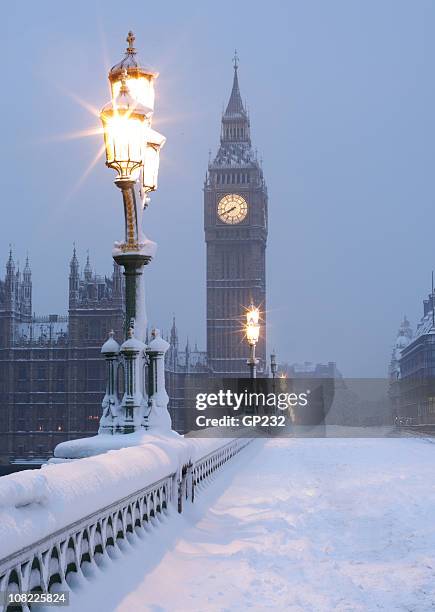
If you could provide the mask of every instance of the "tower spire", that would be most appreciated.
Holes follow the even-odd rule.
[[[231,93],[229,101],[225,112],[223,117],[228,117],[236,115],[241,115],[245,116],[246,114],[241,97],[238,80],[238,72],[239,58],[236,50],[233,59],[234,75],[233,80],[233,84]]]
[[[12,276],[12,275],[15,271],[15,264],[13,258],[12,246],[10,243],[9,248],[9,257],[6,265],[7,275]]]
[[[29,260],[29,256],[27,252],[25,263],[25,266],[23,272],[23,277],[25,281],[30,279],[31,275],[31,270]]]
[[[86,264],[84,270],[84,275],[86,280],[89,281],[91,280],[92,276],[92,270],[90,262],[89,249],[87,252],[87,259]]]
[[[172,326],[170,332],[170,344],[175,347],[178,348],[178,334],[176,326],[175,314],[173,318]]]

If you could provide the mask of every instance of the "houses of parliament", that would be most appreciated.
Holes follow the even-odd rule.
[[[92,268],[89,256],[82,268],[74,248],[69,266],[68,315],[34,316],[32,308],[32,274],[28,258],[23,271],[19,270],[10,251],[4,277],[0,279],[0,466],[40,463],[48,458],[57,444],[68,439],[88,436],[97,433],[106,381],[106,366],[101,356],[101,347],[112,329],[118,339],[123,336],[124,280],[120,268],[115,262],[110,276],[99,276]],[[183,433],[183,412],[186,377],[231,376],[247,376],[248,347],[241,339],[241,321],[246,307],[254,303],[266,311],[265,257],[267,233],[267,191],[261,166],[251,144],[250,121],[239,91],[238,60],[235,56],[232,88],[229,101],[221,119],[220,142],[216,156],[209,162],[204,188],[204,224],[206,248],[207,328],[207,351],[201,351],[195,346],[180,347],[175,318],[166,338],[171,345],[166,355],[166,382],[173,428]],[[266,370],[266,340],[264,332],[258,345],[259,373]],[[263,318],[262,330],[267,326]]]

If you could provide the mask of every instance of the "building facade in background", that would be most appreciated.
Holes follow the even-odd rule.
[[[398,425],[417,426],[435,425],[435,321],[434,310],[435,294],[431,293],[423,302],[423,315],[413,336],[408,339],[403,333],[399,332],[399,343],[403,345],[398,356],[399,390],[400,400],[396,402],[397,406],[395,415]]]
[[[187,395],[191,396],[194,390],[200,392],[204,390],[205,381],[210,375],[206,351],[200,351],[196,344],[192,349],[188,338],[184,349],[180,348],[177,328],[174,317],[168,341],[170,346],[166,354],[165,366],[166,380],[166,387],[169,398],[168,408],[171,416],[173,429],[182,434],[186,433],[186,427],[187,423],[185,411],[187,409],[186,402]]]
[[[401,379],[401,375],[400,360],[402,355],[402,351],[406,348],[413,338],[413,330],[406,316],[404,318],[400,325],[393,347],[388,371],[389,383],[389,395],[391,403],[392,414],[393,422],[399,424],[401,410],[400,409],[400,399],[401,395],[400,391]]]
[[[69,307],[67,317],[55,314],[39,317],[32,314],[32,287],[31,272],[28,260],[22,273],[18,270],[11,252],[6,267],[6,276],[0,283],[0,464],[37,462],[50,456],[55,445],[67,439],[88,435],[97,431],[101,412],[101,403],[106,382],[105,364],[101,357],[101,346],[112,328],[120,339],[123,319],[123,281],[120,269],[115,263],[111,277],[100,277],[93,272],[88,258],[81,275],[75,249],[70,264],[69,287]]]
[[[241,98],[238,81],[238,65],[235,57],[233,86],[227,107],[222,117],[220,145],[217,155],[209,164],[204,187],[204,224],[207,255],[207,348],[208,364],[214,376],[246,376],[248,349],[243,339],[243,327],[245,310],[251,303],[260,307],[263,314],[262,333],[257,348],[260,375],[266,371],[266,286],[265,263],[268,211],[267,191],[262,169],[251,142],[249,117]]]
[[[341,374],[338,370],[335,362],[329,362],[326,364],[308,362],[296,363],[290,365],[286,363],[279,364],[277,375],[295,379],[306,378],[327,378],[334,379],[341,376]]]

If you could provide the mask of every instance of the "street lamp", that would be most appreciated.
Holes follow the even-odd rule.
[[[273,351],[270,356],[270,361],[272,377],[274,379],[276,376],[277,371],[277,367],[276,356],[275,351]]]
[[[250,349],[250,354],[246,364],[249,366],[251,378],[256,378],[258,360],[255,355],[255,349],[259,339],[260,331],[260,326],[259,322],[260,318],[260,310],[252,304],[251,305],[246,314],[246,320],[245,333]]]
[[[147,194],[157,188],[160,149],[165,144],[165,137],[151,128],[154,105],[154,80],[159,74],[140,66],[137,60],[133,33],[129,32],[127,39],[129,44],[124,59],[109,71],[112,99],[102,108],[100,116],[103,127],[107,166],[116,171],[115,185],[122,191],[124,210],[125,234],[123,242],[114,242],[113,259],[124,268],[125,284],[125,340],[119,350],[119,361],[123,363],[125,376],[125,391],[116,419],[106,411],[100,424],[100,432],[118,432],[128,433],[150,425],[151,421],[167,427],[169,418],[166,412],[167,398],[162,389],[161,381],[164,376],[164,363],[160,357],[165,351],[147,355],[148,349],[145,343],[146,328],[145,295],[143,279],[143,269],[153,258],[157,246],[144,235],[142,228],[143,209],[148,202]],[[159,392],[151,390],[147,398],[145,387],[145,368],[148,358],[155,379],[160,381]],[[152,420],[149,414],[154,411]]]

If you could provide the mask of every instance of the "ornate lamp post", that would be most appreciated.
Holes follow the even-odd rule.
[[[154,80],[159,74],[138,65],[133,35],[130,31],[127,38],[128,45],[124,59],[112,68],[109,74],[112,98],[103,108],[100,115],[103,127],[106,156],[106,165],[116,171],[115,185],[122,191],[124,211],[125,233],[123,242],[114,242],[113,259],[124,268],[125,284],[125,340],[119,349],[119,362],[124,366],[124,394],[115,416],[114,397],[117,393],[110,388],[111,411],[105,410],[100,425],[100,433],[129,433],[150,425],[148,418],[155,402],[149,399],[155,394],[152,388],[147,396],[145,388],[145,367],[147,360],[160,359],[160,352],[149,354],[145,342],[146,328],[145,295],[143,279],[143,268],[152,260],[157,246],[145,236],[142,230],[142,214],[148,203],[148,192],[156,190],[160,150],[166,138],[151,128],[154,105]],[[112,352],[104,350],[110,369],[111,380],[115,380]],[[165,413],[161,424],[166,426],[168,420]],[[150,367],[151,371],[162,369],[159,361],[158,367]],[[160,388],[159,399],[163,395]],[[166,410],[167,401],[162,410]]]
[[[260,312],[258,307],[254,307],[252,303],[246,314],[246,320],[245,333],[250,349],[250,354],[246,364],[249,366],[251,378],[256,378],[258,360],[255,355],[255,350],[260,334],[260,326],[259,322],[260,318]]]

